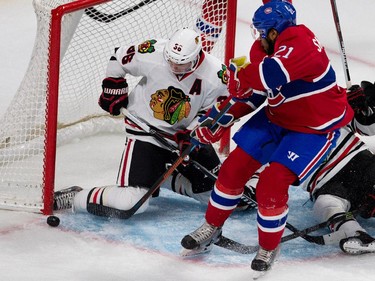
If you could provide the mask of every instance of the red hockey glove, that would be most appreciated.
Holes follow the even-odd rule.
[[[367,111],[367,109],[366,96],[365,96],[363,88],[358,85],[354,85],[347,89],[347,99],[350,105],[353,109],[356,112]]]
[[[252,89],[250,88],[242,88],[241,85],[240,81],[238,78],[238,72],[242,69],[249,65],[249,62],[247,62],[247,58],[244,56],[241,57],[230,59],[230,63],[229,66],[227,70],[228,76],[228,82],[227,86],[228,90],[231,95],[232,96],[240,99],[244,99],[250,97],[252,94]]]
[[[103,80],[102,85],[102,90],[103,90],[98,102],[101,108],[106,111],[115,116],[120,114],[120,108],[128,106],[128,85],[125,79],[121,77],[117,78],[108,77]]]
[[[226,130],[228,130],[233,124],[235,120],[233,115],[229,113],[224,114],[219,120],[211,129],[208,127],[220,111],[218,107],[221,104],[216,103],[207,114],[199,119],[199,124],[197,128],[193,131],[192,136],[201,143],[204,144],[214,143],[220,140]]]
[[[191,131],[189,130],[179,130],[181,131],[177,131],[173,136],[174,141],[177,143],[180,153],[186,149],[191,143],[191,137],[190,135]],[[188,165],[189,163],[190,157],[188,156],[186,156],[182,163],[184,165]]]

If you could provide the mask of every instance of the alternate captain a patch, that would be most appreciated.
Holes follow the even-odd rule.
[[[165,121],[172,125],[180,121],[184,118],[187,118],[189,114],[191,109],[190,98],[180,89],[171,86],[166,89],[157,90],[154,94],[151,95],[151,99],[149,104],[154,113],[153,114],[155,118]]]
[[[155,47],[154,46],[157,41],[157,40],[152,39],[144,42],[139,45],[138,46],[138,52],[141,53],[151,53],[155,51]]]

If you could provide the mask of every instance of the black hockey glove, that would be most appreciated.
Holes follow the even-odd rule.
[[[363,88],[358,85],[354,85],[347,89],[347,99],[350,105],[356,113],[357,112],[366,111],[367,109],[366,96],[365,96]]]
[[[374,84],[367,81],[362,81],[361,84],[361,86],[363,89],[366,100],[367,106],[372,107],[370,108],[375,109],[375,86]]]
[[[120,114],[120,108],[128,106],[128,85],[125,79],[121,77],[117,78],[108,77],[103,80],[102,85],[102,90],[103,90],[98,102],[101,108],[111,114],[116,116]]]

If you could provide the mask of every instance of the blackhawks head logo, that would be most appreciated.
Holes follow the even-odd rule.
[[[158,119],[163,120],[167,122],[172,125],[180,121],[184,118],[187,118],[190,112],[191,107],[190,102],[190,98],[184,94],[182,90],[171,86],[166,89],[162,89],[157,91],[151,95],[150,106],[154,113],[154,117]]]
[[[227,68],[223,63],[222,65],[222,69],[216,73],[221,80],[223,84],[227,84],[228,80],[228,77]]]
[[[155,49],[154,45],[157,41],[153,39],[152,40],[148,40],[144,42],[139,45],[138,46],[138,52],[141,53],[151,53],[155,51]]]

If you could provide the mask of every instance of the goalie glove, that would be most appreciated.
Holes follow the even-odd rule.
[[[220,103],[216,103],[207,114],[203,116],[199,119],[199,123],[195,130],[191,135],[194,139],[198,140],[199,143],[206,144],[214,143],[220,140],[226,130],[227,130],[232,126],[235,121],[235,119],[233,115],[229,113],[224,114],[211,129],[210,126],[217,115],[220,111],[219,107]]]
[[[251,96],[253,91],[252,92],[252,88],[242,88],[241,85],[240,81],[238,77],[238,73],[248,65],[250,64],[245,56],[241,56],[243,57],[239,57],[231,59],[230,62],[228,69],[228,83],[227,87],[230,94],[234,97],[241,99],[245,99]]]
[[[120,108],[128,106],[128,85],[125,79],[121,77],[117,78],[109,77],[103,80],[102,85],[102,93],[100,97],[98,102],[101,108],[106,111],[115,116],[120,114]]]

